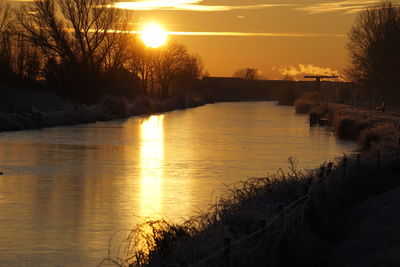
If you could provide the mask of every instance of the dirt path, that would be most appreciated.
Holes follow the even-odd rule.
[[[344,227],[341,240],[333,244],[329,249],[330,253],[329,257],[331,262],[333,262],[332,266],[400,266],[400,186],[382,194],[373,196],[360,203],[350,207],[343,217],[344,223]]]

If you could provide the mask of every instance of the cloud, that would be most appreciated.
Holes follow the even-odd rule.
[[[347,35],[341,34],[335,34],[313,33],[276,33],[278,32],[272,33],[260,32],[256,33],[252,32],[175,32],[169,31],[171,32],[166,32],[170,35],[176,35],[199,36],[220,36],[243,37],[324,37],[341,38],[345,38],[346,36]]]
[[[294,32],[290,33],[286,32],[287,33],[271,32],[233,32],[211,31],[204,32],[198,31],[194,32],[184,31],[167,31],[166,34],[173,36],[214,36],[237,37],[295,37],[316,38],[321,37],[340,38],[344,38],[347,36],[344,34],[336,34],[314,33],[298,33]],[[140,34],[142,31],[137,31],[133,30],[128,33],[135,34]],[[134,23],[137,25],[142,25],[142,23]]]
[[[347,0],[343,1],[324,3],[319,3],[312,5],[301,7],[294,8],[297,10],[310,14],[320,14],[334,12],[341,12],[346,14],[350,14],[358,12],[369,6],[376,4],[380,2],[380,0]]]
[[[132,10],[168,10],[189,11],[210,12],[223,11],[238,10],[259,9],[263,8],[280,7],[289,7],[300,6],[297,4],[265,4],[243,5],[204,5],[200,3],[204,0],[153,0],[145,1],[141,1],[125,2],[116,2],[112,5],[118,8]]]
[[[314,75],[321,75],[330,76],[334,75],[339,76],[339,79],[343,80],[343,75],[338,71],[327,67],[323,67],[317,66],[310,64],[299,64],[296,66],[291,65],[289,66],[285,66],[273,67],[273,70],[277,70],[281,75],[286,76],[297,77],[295,76]]]
[[[278,7],[284,7],[312,15],[335,12],[340,12],[346,14],[350,14],[358,12],[369,6],[379,3],[381,0],[348,0],[324,3],[306,4],[297,3],[293,4],[289,3],[275,4],[267,4],[233,5],[209,5],[203,4],[204,0],[138,0],[136,1],[125,1],[121,2],[115,1],[112,6],[122,9],[141,11],[158,10],[183,11],[208,12],[216,12],[238,10],[245,10],[262,9]],[[29,2],[35,0],[5,0],[9,2]]]

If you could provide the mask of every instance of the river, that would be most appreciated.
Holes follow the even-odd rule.
[[[174,221],[180,221],[184,218],[208,207],[214,196],[223,191],[224,184],[229,184],[252,177],[261,177],[288,166],[288,157],[297,157],[299,168],[313,168],[326,161],[356,148],[354,142],[337,141],[332,133],[321,127],[309,128],[308,115],[296,115],[293,107],[281,107],[272,102],[236,102],[211,104],[197,108],[170,112],[163,114],[130,118],[125,120],[15,132],[0,132],[0,171],[4,173],[0,178],[0,266],[96,266],[107,254],[109,238],[118,230],[134,228],[143,218],[156,218],[162,216]],[[111,243],[113,257],[127,232],[120,230]]]

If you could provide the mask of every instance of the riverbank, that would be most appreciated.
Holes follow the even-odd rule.
[[[182,109],[195,107],[207,104],[208,102],[205,97],[198,93],[190,91],[183,96],[167,99],[157,99],[146,97],[138,97],[134,99],[130,99],[123,97],[118,97],[106,96],[97,103],[90,105],[86,105],[69,102],[51,93],[45,92],[33,92],[10,90],[3,90],[4,96],[0,101],[0,131],[12,131],[68,125],[73,125],[85,123],[92,123],[98,121],[104,121],[127,118],[133,116],[171,111],[177,109]]]
[[[400,112],[382,112],[374,109],[357,106],[330,103],[328,104],[322,104],[302,99],[299,99],[295,104],[296,113],[309,113],[310,117],[310,125],[317,124],[327,125],[333,128],[336,136],[341,139],[353,140],[357,142],[360,150],[381,150],[393,148],[400,144]]]
[[[373,258],[369,266],[380,266],[390,264],[397,266],[400,262],[400,256],[393,251],[400,242],[400,236],[388,230],[398,230],[390,219],[369,214],[368,209],[375,207],[380,210],[380,214],[388,214],[392,212],[393,205],[388,202],[398,190],[400,182],[399,153],[395,150],[382,152],[378,156],[374,153],[365,153],[346,156],[324,164],[318,169],[306,171],[297,171],[294,160],[289,171],[277,173],[264,178],[252,179],[234,186],[208,212],[192,218],[184,223],[176,224],[165,221],[149,221],[132,232],[129,238],[128,253],[126,260],[112,259],[117,266],[242,266],[246,264],[250,266],[344,266],[357,262],[365,262],[365,258]],[[379,253],[379,258],[372,255],[364,256],[361,251]],[[368,238],[378,233],[387,235],[377,239]],[[365,241],[360,248],[356,246],[358,238]],[[357,223],[360,228],[352,233],[353,223]],[[347,249],[340,245],[345,244]],[[354,237],[358,232],[360,236]],[[109,262],[107,258],[104,263]]]

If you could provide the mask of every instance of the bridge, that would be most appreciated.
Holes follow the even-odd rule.
[[[316,82],[320,82],[322,78],[323,79],[336,79],[339,77],[335,75],[330,76],[322,75],[312,75],[310,76],[304,76],[304,78],[309,79],[315,79]]]

